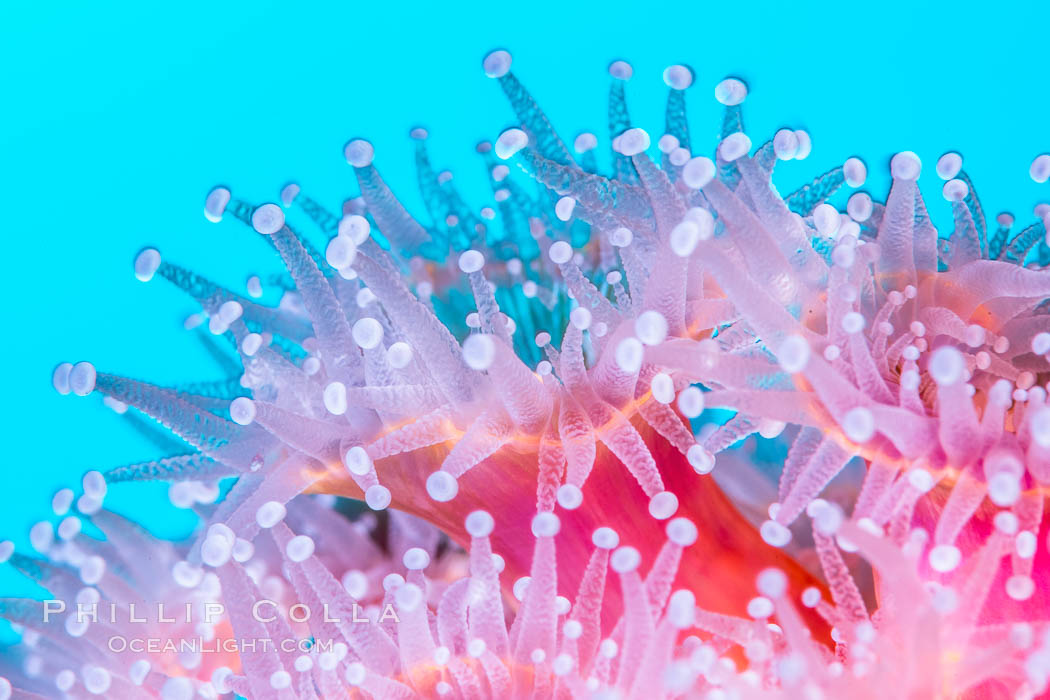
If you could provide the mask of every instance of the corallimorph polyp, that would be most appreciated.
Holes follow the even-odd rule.
[[[206,197],[205,215],[247,225],[280,256],[288,273],[250,280],[242,296],[143,249],[134,262],[138,279],[165,278],[196,298],[209,330],[241,363],[227,382],[164,388],[67,362],[55,370],[53,384],[61,393],[101,393],[112,408],[144,413],[188,443],[180,454],[85,476],[81,497],[65,488],[30,538],[40,555],[0,554],[51,592],[51,601],[4,599],[0,611],[22,631],[0,697],[316,698],[1031,698],[1047,692],[1050,667],[1050,596],[1043,488],[1050,480],[1049,252],[1043,220],[1016,232],[1007,213],[990,226],[958,153],[945,154],[935,166],[955,221],[935,229],[919,189],[920,160],[912,151],[894,155],[885,204],[858,190],[829,204],[839,189],[863,187],[867,167],[854,157],[786,197],[771,182],[776,164],[809,156],[808,133],[784,128],[756,147],[742,125],[745,83],[729,77],[714,88],[725,114],[713,158],[701,155],[684,113],[691,69],[668,67],[666,124],[656,144],[629,120],[625,92],[632,66],[614,61],[608,107],[612,162],[600,167],[596,134],[580,133],[569,148],[510,70],[510,54],[495,50],[482,64],[510,100],[518,124],[476,148],[493,187],[489,205],[468,208],[449,174],[431,167],[423,128],[411,132],[427,224],[407,212],[381,178],[370,142],[354,138],[344,148],[361,192],[332,213],[293,183],[280,190],[280,203],[247,204],[219,186]],[[161,542],[102,507],[108,483],[151,479],[171,480],[172,503],[198,512],[202,525],[190,542]],[[1050,156],[1038,157],[1030,175],[1046,180]],[[267,286],[282,293],[276,307],[259,302]],[[133,644],[144,638],[170,641],[156,648]]]

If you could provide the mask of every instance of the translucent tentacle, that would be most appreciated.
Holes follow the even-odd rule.
[[[860,592],[833,539],[814,530],[813,536],[820,562],[829,586],[830,591],[837,607],[848,619],[855,622],[867,620],[867,611]]]
[[[739,413],[717,428],[703,440],[704,447],[713,454],[723,451],[744,439],[758,432],[759,426],[758,421],[752,416]]]
[[[190,453],[113,468],[104,474],[108,483],[115,483],[128,481],[165,480],[175,481],[206,478],[215,479],[239,474],[240,473],[200,453]]]
[[[669,91],[665,111],[665,133],[672,135],[677,139],[680,147],[691,151],[685,99],[685,91],[671,87]]]
[[[241,658],[247,682],[254,697],[275,699],[279,697],[277,691],[270,686],[269,679],[277,672],[284,671],[285,667],[275,645],[268,648],[241,654]],[[231,564],[218,570],[223,589],[229,597],[244,600],[257,600],[261,597],[255,585],[238,564]],[[249,612],[249,607],[233,606],[230,612],[231,623],[235,631],[244,639],[263,639],[272,638],[265,625]]]
[[[964,201],[970,212],[971,217],[974,223],[982,252],[982,257],[989,258],[987,254],[989,249],[986,218],[973,184],[966,171],[961,171],[955,176],[967,185],[967,195]]]
[[[552,657],[555,651],[557,614],[555,608],[555,598],[557,594],[557,580],[554,538],[550,535],[537,536],[530,573],[530,580],[516,625],[520,625],[517,638],[515,656],[519,663],[527,661],[534,650],[542,649],[548,657]]]
[[[458,478],[495,452],[512,437],[514,427],[510,418],[502,408],[498,406],[484,411],[456,444],[442,463],[441,469]]]
[[[1018,264],[1022,263],[1028,256],[1033,247],[1046,238],[1046,229],[1044,223],[1039,221],[1025,228],[1013,237],[1000,255],[999,259]]]
[[[750,158],[740,158],[737,163],[748,192],[756,208],[756,214],[769,229],[776,232],[774,238],[785,258],[800,271],[804,278],[819,285],[824,285],[828,272],[828,267],[823,258],[813,249],[811,239],[804,226],[770,187],[768,175],[760,170],[760,165]]]
[[[642,582],[636,569],[619,573],[624,602],[624,640],[621,659],[639,660],[655,632],[655,623]],[[638,668],[633,662],[621,661],[617,675],[617,684],[623,687],[631,686]]]
[[[335,235],[338,231],[339,219],[324,208],[321,204],[299,191],[293,203],[300,207],[305,214],[315,223],[322,232],[330,236]]]
[[[566,483],[578,487],[582,487],[590,473],[596,456],[595,435],[590,419],[574,397],[567,393],[563,397],[558,418],[558,430],[567,463]]]
[[[458,436],[459,432],[452,419],[452,414],[447,407],[442,407],[425,414],[413,422],[400,427],[381,437],[366,447],[366,451],[373,460],[400,454],[447,441]]]
[[[426,230],[410,215],[384,181],[375,167],[370,163],[363,167],[354,167],[363,198],[379,229],[387,239],[391,241],[398,250],[412,250],[427,243],[430,237]]]
[[[399,278],[371,259],[370,255],[359,252],[354,266],[362,278],[380,301],[390,318],[405,335],[445,396],[452,400],[466,402],[472,398],[474,383],[470,379],[470,369],[465,365],[460,347],[445,325],[407,289]]]
[[[535,434],[542,430],[552,409],[552,400],[549,391],[537,377],[518,357],[510,345],[501,340],[492,340],[495,347],[492,364],[488,371],[491,377],[496,378],[495,388],[515,425],[527,434]]]
[[[934,537],[934,543],[941,545],[949,545],[954,543],[959,534],[983,500],[986,493],[984,485],[973,475],[968,471],[961,472],[937,521]]]
[[[439,642],[457,656],[464,654],[469,641],[468,631],[473,634],[473,630],[468,630],[468,605],[474,580],[470,578],[465,578],[452,583],[441,597],[437,607],[436,624]],[[482,600],[487,599],[491,594],[486,590],[482,595]],[[482,635],[488,645],[489,640]]]
[[[612,230],[620,226],[631,228],[637,225],[643,230],[652,211],[648,198],[641,188],[585,172],[573,166],[568,166],[546,158],[531,148],[527,148],[518,153],[518,161],[529,175],[558,194],[573,197],[577,203],[573,213],[595,226]]]
[[[256,324],[295,342],[300,343],[313,332],[309,322],[284,312],[262,306],[251,300],[228,291],[199,275],[174,264],[163,262],[156,272],[184,291],[198,301],[207,312],[215,314],[221,304],[228,301],[234,301],[240,304],[243,310],[243,320]]]
[[[824,440],[806,464],[800,471],[792,486],[784,498],[774,520],[784,525],[790,524],[824,488],[845,466],[852,456],[832,440]]]
[[[658,230],[662,233],[656,254],[660,261],[658,273],[651,277],[644,296],[644,306],[662,314],[668,323],[668,334],[680,335],[684,332],[687,271],[687,258],[674,253],[670,244],[670,232],[685,216],[685,205],[678,196],[664,171],[658,169],[644,152],[633,157],[637,171],[652,203]]]
[[[608,117],[610,141],[616,138],[631,127],[625,95],[625,80],[615,79],[610,84],[608,103]],[[627,184],[637,183],[637,176],[630,158],[618,152],[614,149],[612,153],[615,177],[616,180]]]
[[[249,427],[242,427],[222,417],[201,409],[176,392],[139,381],[102,373],[97,375],[95,388],[100,392],[134,407],[150,416],[187,442],[203,452],[236,468],[247,469],[248,464],[241,464],[236,456],[228,457],[232,462],[223,459],[217,452],[223,447],[233,442],[243,440],[254,431]]]
[[[488,649],[502,656],[507,656],[509,646],[497,570],[493,562],[491,546],[487,537],[473,537],[471,544],[471,555],[470,568],[472,578],[482,586],[481,596],[470,603],[470,633],[484,640]]]
[[[546,116],[529,93],[510,71],[499,78],[500,85],[525,130],[530,133],[535,141],[538,152],[545,158],[564,165],[572,165],[574,162],[568,150],[557,134]]]
[[[778,490],[778,501],[782,503],[797,479],[799,474],[815,452],[822,443],[823,437],[821,431],[809,427],[801,429],[788,452],[784,467],[781,475]]]
[[[585,372],[580,344],[582,339],[580,331],[570,324],[563,343],[562,362],[562,375],[568,387],[576,393],[582,405],[586,407],[592,424],[596,426],[596,435],[628,469],[642,487],[647,496],[651,497],[664,490],[662,480],[652,455],[642,438],[624,415],[594,394]]]
[[[592,553],[580,582],[576,599],[572,609],[572,619],[579,621],[583,630],[577,641],[577,646],[581,670],[587,670],[594,659],[601,636],[601,623],[600,616],[605,586],[609,555],[609,549],[597,548]]]
[[[914,180],[896,178],[893,183],[877,238],[880,249],[881,256],[876,263],[876,271],[882,279],[883,288],[901,288],[915,282],[915,266],[913,249],[914,227],[914,208],[917,188]]]
[[[978,435],[978,418],[964,382],[957,382],[950,385],[939,385],[937,401],[939,416],[939,440],[952,466],[962,467],[970,463],[976,456],[973,446]]]
[[[296,284],[305,307],[313,322],[315,335],[322,353],[322,360],[330,376],[349,385],[361,383],[363,368],[359,349],[353,341],[346,315],[335,296],[331,287],[312,258],[308,255],[300,240],[286,225],[271,237]]]
[[[539,471],[537,479],[537,512],[553,512],[557,501],[558,490],[566,473],[566,449],[568,445],[563,444],[563,439],[559,439],[559,419],[565,403],[568,399],[564,395],[559,403],[560,409],[550,416],[540,444],[538,457]]]
[[[804,217],[812,215],[815,208],[833,195],[845,182],[845,178],[842,166],[838,166],[820,176],[811,183],[788,195],[784,200],[791,211]]]
[[[953,246],[952,256],[949,266],[956,267],[983,258],[982,241],[974,223],[971,211],[964,201],[953,202],[952,207],[955,224],[955,228],[951,238]]]
[[[355,615],[353,608],[357,602],[352,598],[315,554],[298,564],[285,558],[285,565],[291,575],[292,582],[304,602],[316,600],[327,604],[330,611],[329,617],[339,622],[325,623],[335,625],[357,655],[373,670],[380,673],[391,673],[398,665],[398,651],[393,642],[379,625],[354,623]],[[293,534],[282,522],[271,530],[280,551],[285,552]]]

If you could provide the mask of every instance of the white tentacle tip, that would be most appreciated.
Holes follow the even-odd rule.
[[[782,547],[786,545],[791,541],[792,537],[791,531],[783,525],[773,520],[767,520],[760,526],[760,534],[763,540],[768,544],[774,547]]]
[[[502,49],[498,49],[487,54],[483,60],[483,69],[486,75],[491,78],[500,78],[507,74],[510,70],[512,62],[512,55],[507,51]]]
[[[220,186],[212,189],[206,197],[204,210],[205,216],[211,223],[218,223],[221,219],[227,206],[231,199],[231,193],[229,189]]]
[[[137,254],[134,263],[134,270],[135,276],[139,281],[146,282],[150,281],[160,266],[161,262],[161,256],[158,250],[154,248],[145,248]]]
[[[353,139],[347,143],[344,149],[344,155],[348,163],[357,168],[362,168],[367,167],[372,164],[375,154],[373,145],[369,141],[362,139]]]
[[[494,150],[497,156],[502,160],[506,160],[528,145],[528,136],[523,130],[516,128],[510,128],[501,133],[496,142]]]
[[[450,473],[443,471],[436,471],[427,478],[426,485],[426,489],[429,496],[434,500],[440,502],[446,502],[452,500],[458,492],[458,483],[455,477]]]
[[[251,222],[255,231],[263,235],[273,235],[283,228],[285,221],[284,213],[280,206],[272,203],[267,203],[256,208],[253,212],[251,218]]]

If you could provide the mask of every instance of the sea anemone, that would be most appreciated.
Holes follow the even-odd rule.
[[[919,189],[920,159],[907,151],[890,161],[893,184],[884,204],[857,190],[840,211],[828,201],[844,186],[863,187],[867,166],[854,157],[784,198],[771,183],[776,163],[809,156],[810,135],[786,128],[755,148],[741,121],[747,85],[729,77],[714,88],[725,113],[714,159],[694,154],[683,97],[695,78],[688,66],[670,66],[665,129],[656,144],[629,120],[625,96],[631,65],[614,61],[608,109],[612,167],[600,173],[594,134],[579,134],[570,150],[511,70],[510,53],[494,50],[482,63],[512,103],[517,125],[476,148],[492,180],[493,203],[476,212],[429,161],[424,128],[413,129],[419,183],[431,224],[410,216],[379,175],[372,143],[354,138],[343,149],[361,190],[335,215],[293,183],[280,190],[280,203],[249,204],[217,186],[205,200],[207,218],[241,220],[275,248],[288,272],[266,280],[283,292],[278,306],[262,305],[263,280],[254,276],[241,296],[143,249],[133,263],[138,279],[166,278],[198,300],[210,333],[227,341],[242,366],[228,381],[169,388],[99,372],[88,362],[59,364],[52,381],[61,393],[101,393],[114,409],[135,408],[185,440],[191,451],[87,476],[76,516],[34,527],[33,543],[46,560],[3,553],[68,607],[45,623],[49,602],[5,601],[1,612],[24,630],[21,669],[8,675],[25,692],[184,698],[234,693],[251,698],[372,697],[809,697],[1033,697],[1047,690],[1050,667],[1043,484],[1050,479],[1049,251],[1042,219],[1016,233],[1006,213],[992,232],[958,153],[945,154],[936,165],[955,223],[942,234],[933,226]],[[238,646],[213,655],[114,651],[113,637],[145,632],[129,623],[85,622],[72,609],[81,601],[223,607],[206,626],[149,619],[153,635],[302,642],[300,650]],[[197,536],[182,545],[155,540],[101,507],[108,482],[169,479],[173,502],[198,509],[202,523]],[[361,604],[367,624],[334,623],[317,615],[325,604],[350,615]],[[297,216],[329,238],[321,247],[290,226]],[[362,501],[382,516],[351,516],[345,499]],[[54,511],[64,516],[75,494],[65,490]],[[81,520],[96,524],[104,541],[81,533]],[[1045,178],[1050,162],[1036,159],[1031,175]],[[280,612],[261,621],[259,601]]]

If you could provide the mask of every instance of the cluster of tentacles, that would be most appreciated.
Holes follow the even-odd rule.
[[[684,104],[694,74],[685,66],[668,67],[666,128],[657,143],[630,122],[624,94],[632,67],[615,61],[609,98],[610,170],[599,169],[595,134],[580,134],[569,149],[510,69],[510,54],[495,50],[483,63],[510,100],[518,125],[476,148],[492,181],[492,203],[476,212],[427,158],[425,130],[413,129],[419,184],[431,223],[410,216],[380,177],[371,143],[356,138],[344,149],[361,191],[334,214],[291,183],[280,192],[280,203],[249,204],[219,186],[207,196],[205,215],[242,221],[276,249],[288,273],[250,280],[242,296],[144,250],[134,260],[138,279],[165,278],[197,299],[210,336],[226,341],[240,363],[230,381],[168,388],[96,371],[90,362],[59,365],[53,383],[61,393],[101,393],[111,408],[144,413],[189,444],[184,453],[87,476],[73,515],[71,489],[56,495],[57,528],[45,520],[32,529],[37,558],[0,552],[67,606],[47,617],[57,603],[5,599],[0,609],[24,634],[0,697],[64,696],[309,698],[320,697],[756,698],[921,697],[1035,697],[1050,681],[1050,604],[1043,485],[1050,481],[1050,273],[1044,221],[1016,232],[1007,213],[990,226],[958,154],[945,154],[935,166],[955,219],[949,231],[934,228],[918,187],[921,163],[911,151],[895,155],[885,204],[858,190],[836,208],[838,189],[863,187],[867,167],[855,157],[784,198],[771,183],[776,164],[809,156],[809,134],[785,128],[755,149],[742,124],[745,83],[729,77],[714,89],[726,112],[713,158],[694,154]],[[108,482],[172,480],[171,500],[201,514],[200,533],[186,544],[159,542],[101,507]],[[113,650],[114,636],[242,641],[219,652]],[[330,495],[362,500],[383,517],[343,515],[347,503]],[[182,623],[163,621],[157,603],[189,611]],[[1050,157],[1040,156],[1030,174],[1046,180]],[[134,604],[150,611],[144,623],[128,622]],[[94,619],[79,613],[77,603],[106,609]],[[316,233],[300,233],[288,222],[298,216]],[[271,289],[281,293],[277,306],[261,302]]]

